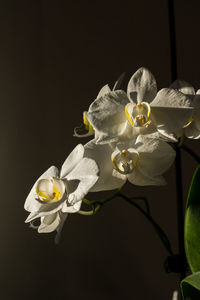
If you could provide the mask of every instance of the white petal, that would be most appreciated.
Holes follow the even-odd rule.
[[[182,80],[177,80],[173,82],[170,86],[170,88],[179,90],[181,92],[184,94],[189,95],[195,95],[195,91],[193,87],[188,83]]]
[[[192,115],[193,111],[194,110],[190,108],[186,108],[166,107],[152,107],[152,114],[151,114],[155,124],[157,125],[157,130],[162,132],[160,133],[165,134],[166,131],[166,136],[172,135],[178,136],[178,134],[183,127],[188,123]]]
[[[30,212],[37,212],[43,204],[38,201],[35,199],[36,195],[36,186],[38,181],[42,179],[51,179],[51,177],[57,177],[58,175],[58,169],[54,166],[52,166],[45,172],[40,176],[33,186],[25,202],[24,209]]]
[[[157,93],[157,95],[151,104],[151,107],[159,107],[178,108],[184,108],[191,107],[191,99],[182,93],[176,90],[172,89],[164,88]]]
[[[130,80],[128,84],[127,93],[130,100],[136,102],[134,103],[146,102],[150,103],[155,97],[157,92],[157,88],[156,81],[153,75],[148,69],[144,68],[139,68],[133,75]]]
[[[38,229],[38,232],[41,233],[46,233],[51,232],[57,229],[60,225],[62,221],[61,214],[63,213],[57,212],[52,214],[51,214],[47,216],[41,218],[41,224]],[[62,214],[64,215],[66,214]],[[66,216],[62,216],[64,217]]]
[[[87,118],[94,128],[100,132],[106,134],[110,136],[114,136],[122,134],[126,123],[125,106],[129,101],[125,92],[120,90],[116,91],[113,91],[103,97],[97,99],[90,105],[89,110],[87,114]]]
[[[183,134],[183,129],[176,130],[176,133],[168,132],[169,130],[166,125],[165,127],[164,125],[160,127],[159,126],[157,130],[158,130],[160,140],[167,142],[175,143],[178,142],[178,138],[182,136]]]
[[[72,171],[72,170],[79,162],[83,157],[84,153],[84,148],[82,144],[80,144],[76,146],[67,158],[63,164],[61,169],[60,176],[61,178],[65,177],[68,173]]]
[[[95,192],[100,191],[117,189],[125,183],[124,180],[122,180],[113,176],[112,177],[113,172],[113,168],[114,166],[111,159],[111,155],[113,151],[113,147],[112,149],[108,144],[106,145],[96,145],[94,140],[89,142],[89,143],[85,145],[85,156],[93,158],[97,163],[99,167],[100,172],[98,181],[96,183],[90,191],[91,192]]]
[[[198,90],[197,93],[194,98],[193,103],[194,107],[196,108],[200,108],[200,90]]]
[[[82,202],[82,200],[79,201],[73,204],[67,203],[65,202],[62,208],[62,212],[69,213],[76,213],[80,210]]]
[[[76,189],[73,191],[68,190],[69,196],[68,195],[69,202],[71,202],[75,203],[81,200],[88,192],[91,188],[96,182],[98,178],[98,174],[99,170],[97,165],[95,161],[92,159],[84,157],[76,167],[68,174],[66,178],[68,181],[73,180],[78,180],[78,184]]]
[[[200,89],[198,89],[196,93],[196,95],[199,95],[200,93]]]
[[[190,125],[185,128],[184,129],[184,133],[187,138],[194,139],[200,139],[200,128],[199,130],[196,126],[196,124],[194,120]]]
[[[97,96],[97,98],[99,98],[106,95],[107,93],[111,92],[111,90],[108,84],[104,86],[103,86],[99,92]]]
[[[55,237],[54,240],[55,244],[58,244],[60,240],[61,236],[62,229],[68,215],[69,214],[65,213],[59,212],[60,218],[60,223],[58,227],[56,229],[57,232]]]
[[[155,177],[149,177],[143,174],[140,169],[135,169],[132,174],[130,174],[127,176],[130,183],[135,184],[133,185],[144,186],[161,185],[165,185],[166,183],[165,179],[161,176]]]
[[[119,77],[115,83],[113,87],[113,91],[118,90],[122,87],[121,86],[123,80],[125,76],[125,72],[123,72]]]
[[[31,212],[25,221],[25,223],[31,222],[33,220],[39,217],[46,216],[50,215],[51,214],[55,213],[61,209],[66,198],[64,198],[60,201],[51,203],[42,203],[39,209],[35,212]]]
[[[194,117],[194,121],[197,129],[200,130],[200,108],[196,108],[198,109],[195,109],[193,117]]]
[[[94,138],[96,144],[106,144],[116,142],[120,139],[119,138],[118,136],[112,137],[106,134],[99,134],[97,138],[96,136],[95,139]]]
[[[139,160],[137,168],[142,173],[146,176],[150,177],[151,178],[157,177],[163,174],[172,164],[175,158],[176,153],[171,146],[170,146],[165,142],[158,140],[147,139],[143,138],[143,143],[140,145],[138,142],[136,149],[139,153]]]

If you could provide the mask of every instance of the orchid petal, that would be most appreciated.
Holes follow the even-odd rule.
[[[193,104],[195,108],[200,108],[200,90],[198,90],[194,98],[193,103]]]
[[[62,197],[64,198],[60,201],[51,203],[42,203],[39,209],[36,211],[31,212],[25,221],[25,223],[31,222],[31,221],[35,219],[43,216],[47,216],[54,213],[58,212],[62,207],[64,202],[65,202],[66,198]]]
[[[99,174],[99,178],[95,185],[91,188],[90,192],[94,192],[108,190],[112,190],[118,188],[126,182],[120,178],[115,178],[117,177],[112,176],[113,172],[113,168],[114,166],[111,160],[111,155],[113,151],[109,144],[105,145],[96,145],[94,140],[91,141],[85,145],[85,156],[88,157],[93,158],[97,163],[98,164],[100,173]]]
[[[171,89],[175,89],[180,91],[181,92],[186,95],[195,95],[195,91],[193,87],[188,83],[182,80],[177,80],[173,82],[170,86]]]
[[[111,90],[108,84],[106,84],[106,85],[102,87],[97,96],[97,99],[104,96],[108,93],[112,91]]]
[[[118,90],[121,88],[121,85],[124,79],[126,73],[124,71],[119,77],[115,83],[113,87],[113,91]]]
[[[200,139],[200,129],[197,129],[196,124],[196,123],[194,120],[191,124],[184,129],[184,133],[187,138],[194,139]]]
[[[81,200],[87,194],[90,189],[96,182],[98,178],[97,174],[98,174],[99,170],[97,165],[95,161],[92,159],[84,157],[80,162],[66,177],[67,181],[74,180],[78,180],[79,182],[76,189],[72,191],[70,191],[70,185],[69,188],[68,192],[69,194],[68,199],[69,203],[75,203]]]
[[[176,90],[167,88],[164,88],[157,93],[157,95],[151,104],[151,107],[155,107],[182,108],[186,108],[191,107],[191,99],[182,93]]]
[[[127,176],[129,181],[130,182],[135,185],[140,186],[144,186],[161,185],[165,185],[166,183],[165,179],[161,176],[155,177],[149,177],[143,174],[140,169],[136,169],[132,174],[130,174]]]
[[[60,223],[59,225],[56,229],[57,232],[55,237],[54,240],[55,244],[59,244],[60,238],[61,240],[61,235],[62,229],[68,215],[68,213],[65,213],[59,212],[60,216]]]
[[[96,144],[106,144],[116,142],[120,139],[119,138],[118,136],[112,137],[106,134],[100,134],[96,137],[94,137],[96,138],[92,140],[94,140]]]
[[[171,146],[166,143],[166,142],[155,139],[154,140],[146,138],[141,136],[138,140],[138,141],[136,145],[136,149],[139,153],[139,160],[137,168],[140,172],[144,174],[145,176],[154,178],[159,176],[163,174],[172,164],[175,158],[176,153]]]
[[[162,132],[160,133],[165,135],[165,131],[166,132],[166,136],[170,137],[170,135],[175,138],[183,127],[189,122],[190,118],[192,115],[193,109],[189,108],[185,108],[167,107],[152,107],[152,117],[154,121],[157,126],[157,130]]]
[[[133,75],[130,80],[128,84],[127,93],[130,100],[131,101],[136,102],[134,103],[146,102],[150,103],[155,97],[157,92],[157,86],[156,81],[153,75],[148,69],[144,68],[139,68]]]
[[[125,106],[129,101],[125,92],[120,90],[114,91],[109,93],[104,96],[97,99],[90,105],[89,110],[87,114],[87,117],[92,126],[101,133],[106,134],[110,136],[114,136],[122,134],[125,127],[126,121],[126,116],[124,110]]]
[[[82,202],[82,200],[80,200],[73,204],[67,203],[65,202],[62,208],[62,212],[67,213],[76,213],[80,210]]]
[[[200,130],[200,106],[199,108],[195,109],[193,117],[194,119],[195,124],[197,129]]]
[[[168,132],[169,130],[170,129],[166,126],[165,125],[158,127],[157,130],[159,134],[159,139],[166,142],[170,142],[174,143],[178,142],[178,138],[182,136],[183,134],[183,129],[181,128],[182,129],[178,129],[177,128],[176,133]]]
[[[62,178],[66,176],[66,175],[72,171],[72,170],[79,162],[83,157],[84,153],[84,148],[82,144],[78,144],[73,150],[67,158],[63,164],[61,169],[60,176]]]
[[[67,214],[62,214],[64,213],[57,212],[44,217],[41,217],[41,224],[38,229],[38,232],[41,233],[48,233],[53,231],[57,229],[65,220],[67,216]],[[62,224],[62,226],[64,225]]]

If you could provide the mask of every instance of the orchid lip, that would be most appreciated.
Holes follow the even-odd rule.
[[[134,127],[143,127],[147,125],[151,122],[150,119],[151,109],[150,105],[146,102],[142,102],[135,105],[132,103],[127,104],[125,108],[125,113],[127,117],[128,121],[129,124]]]
[[[121,151],[116,151],[111,155],[111,159],[113,163],[115,169],[121,174],[126,175],[130,174],[134,171],[137,166],[139,158],[139,154],[136,152],[134,152],[132,153],[127,150],[123,150]]]
[[[52,179],[43,179],[39,180],[36,186],[36,193],[39,198],[38,200],[42,201],[40,202],[48,203],[57,202],[61,200],[65,192],[65,185],[61,179],[54,177],[50,178]]]

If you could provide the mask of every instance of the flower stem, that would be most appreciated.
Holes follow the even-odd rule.
[[[108,197],[104,199],[100,200],[89,200],[85,198],[82,200],[85,204],[90,205],[94,206],[93,207],[93,209],[89,211],[87,211],[79,210],[78,213],[82,215],[89,216],[96,214],[100,209],[102,205],[116,197],[119,193],[123,187],[122,185],[121,187],[117,189],[115,193]],[[95,208],[96,203],[97,205]]]
[[[100,210],[101,206],[100,204],[96,204],[98,205],[93,209],[89,211],[86,211],[80,210],[76,213],[83,215],[88,216],[90,216],[95,214]]]
[[[162,242],[164,246],[170,255],[173,255],[173,252],[171,248],[171,245],[167,236],[160,226],[156,223],[152,217],[142,208],[137,203],[133,201],[133,197],[132,199],[130,199],[121,193],[119,193],[118,196],[122,198],[128,202],[130,204],[136,207],[148,220],[153,226],[155,230]],[[136,200],[136,197],[135,198]]]
[[[182,144],[181,148],[189,154],[200,164],[200,157],[195,153],[188,147],[186,145]]]
[[[150,207],[146,197],[133,197],[129,199],[134,200],[143,200],[145,204],[146,210],[146,212],[149,216],[150,214]]]
[[[182,263],[182,269],[180,272],[180,280],[184,279],[186,275],[186,269],[185,265],[186,258],[184,246],[184,217],[183,198],[183,193],[182,178],[182,174],[181,155],[181,150],[178,146],[176,149],[176,157],[175,161],[176,173],[176,191],[177,207],[177,211],[178,231],[178,243],[179,253],[180,259]]]

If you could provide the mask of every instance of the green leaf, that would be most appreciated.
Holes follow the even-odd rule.
[[[188,262],[192,272],[195,272],[200,271],[200,205],[195,204],[189,206],[186,211],[185,222],[185,250]]]
[[[185,278],[181,283],[181,289],[183,297],[184,300],[199,300],[200,298],[200,272],[197,272]]]
[[[200,206],[200,164],[196,169],[193,176],[191,185],[190,186],[188,194],[186,207],[187,207],[192,204],[199,204]]]
[[[200,167],[199,165],[195,172],[193,178],[189,191],[187,201],[187,206],[185,218],[185,249],[188,262],[192,272],[196,272],[200,271]]]

